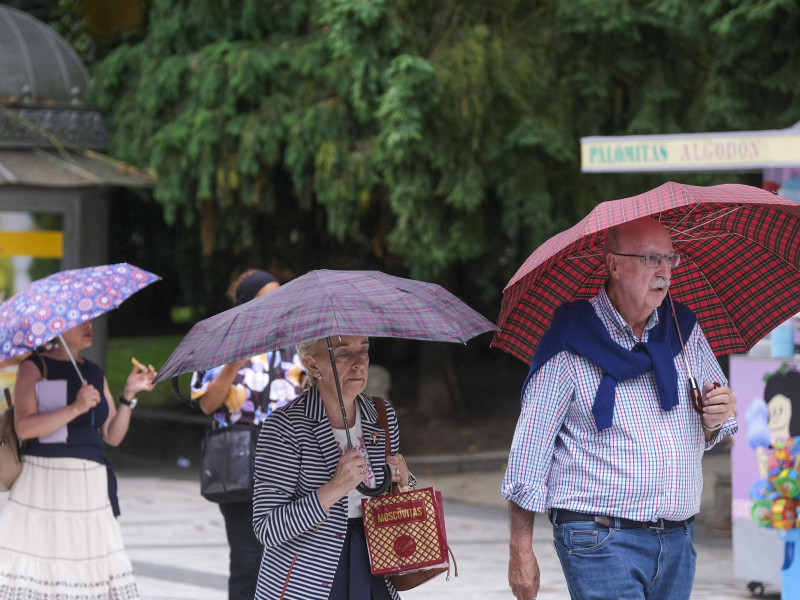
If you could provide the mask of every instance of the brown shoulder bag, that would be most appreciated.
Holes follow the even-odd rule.
[[[20,474],[22,467],[19,444],[14,425],[14,415],[13,404],[9,388],[5,387],[4,391],[8,408],[0,416],[0,491],[9,491]]]

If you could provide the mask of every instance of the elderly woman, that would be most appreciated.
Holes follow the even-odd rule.
[[[387,578],[371,576],[364,534],[361,507],[362,494],[355,488],[361,483],[374,487],[385,463],[390,464],[393,482],[407,482],[409,475],[397,453],[399,448],[399,433],[395,411],[387,404],[392,456],[385,457],[385,431],[377,425],[377,414],[373,399],[362,393],[366,386],[369,361],[369,339],[361,336],[331,337],[340,389],[347,417],[345,424],[326,340],[316,340],[298,345],[298,353],[313,383],[310,389],[284,407],[274,411],[264,424],[259,439],[255,470],[254,529],[264,548],[255,600],[293,600],[398,599],[398,594]],[[347,428],[355,448],[348,449]]]

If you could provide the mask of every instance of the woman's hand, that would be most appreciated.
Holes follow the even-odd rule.
[[[153,387],[152,380],[156,377],[157,373],[152,365],[144,365],[136,361],[127,379],[123,393],[125,399],[132,399],[139,391],[150,391]]]
[[[332,478],[316,491],[323,509],[327,511],[351,490],[355,488],[364,481],[366,470],[366,460],[357,449],[349,448],[339,459],[336,470]]]
[[[355,488],[364,481],[366,470],[366,461],[359,451],[353,448],[349,448],[340,458],[336,470],[331,480],[337,487],[341,487],[346,493]]]
[[[85,381],[76,396],[76,400],[73,404],[80,414],[85,414],[100,403],[101,398],[100,391],[92,385]]]
[[[392,475],[392,483],[398,483],[401,487],[408,487],[410,475],[409,471],[405,462],[401,457],[401,455],[392,455],[387,457],[386,462],[390,466]]]

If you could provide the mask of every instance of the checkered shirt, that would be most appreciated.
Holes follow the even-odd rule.
[[[514,436],[501,495],[530,511],[540,512],[554,508],[647,521],[659,519],[683,520],[699,512],[702,486],[701,460],[704,452],[725,436],[734,434],[739,428],[733,415],[710,442],[705,441],[700,417],[693,409],[687,390],[688,375],[682,354],[675,357],[679,386],[679,405],[668,411],[661,410],[653,371],[630,380],[617,382],[613,426],[598,433],[591,411],[597,388],[603,375],[602,370],[585,358],[563,351],[546,362],[531,378],[522,395],[522,408]],[[605,289],[590,301],[615,342],[630,350],[637,341],[647,342],[650,330],[658,323],[655,310],[646,325],[641,341],[636,339],[632,330],[612,305]],[[684,351],[700,387],[706,382],[727,382],[700,328],[697,324],[686,342]]]

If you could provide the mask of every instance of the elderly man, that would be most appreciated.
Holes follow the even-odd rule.
[[[689,599],[695,573],[694,516],[699,510],[702,484],[701,460],[703,452],[739,428],[734,418],[735,399],[693,313],[679,302],[673,309],[667,295],[672,269],[679,264],[667,231],[657,220],[647,217],[610,229],[606,237],[605,262],[608,273],[607,285],[594,299],[567,303],[557,310],[550,328],[541,339],[523,388],[521,413],[514,436],[501,495],[509,501],[510,535],[509,584],[519,600],[535,600],[540,584],[540,571],[532,546],[534,513],[547,511],[553,526],[555,546],[573,599]],[[691,375],[702,384],[702,415],[695,411],[685,385]],[[687,373],[684,354],[693,372]]]

